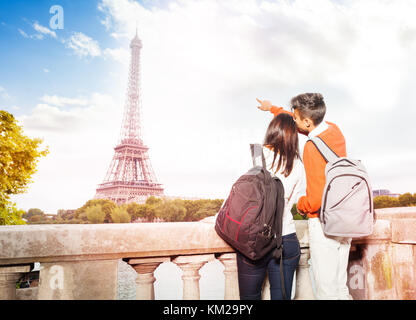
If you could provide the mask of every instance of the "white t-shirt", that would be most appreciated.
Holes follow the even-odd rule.
[[[270,168],[273,162],[274,152],[267,148],[263,146],[263,152],[265,157],[266,163],[266,167],[272,175],[277,177],[281,180],[284,187],[285,192],[285,205],[283,217],[282,230],[282,236],[297,232],[296,231],[295,225],[291,211],[293,205],[297,202],[300,197],[306,193],[306,178],[303,164],[300,159],[295,159],[294,163],[293,168],[289,176],[285,177],[281,172],[281,168],[277,173],[275,173],[276,167],[279,159],[277,155],[275,162],[275,166],[271,171]]]

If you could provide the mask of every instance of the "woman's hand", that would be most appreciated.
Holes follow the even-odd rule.
[[[267,100],[261,100],[257,98],[256,99],[260,104],[261,105],[256,107],[259,107],[257,108],[263,111],[270,111],[270,110],[272,106],[271,102]]]

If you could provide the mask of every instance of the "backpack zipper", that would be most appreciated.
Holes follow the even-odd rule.
[[[328,170],[327,173],[328,173],[332,170],[339,167],[351,167],[351,165],[339,165],[335,166],[331,167],[332,168]],[[356,169],[362,171],[364,171],[358,168]],[[356,167],[355,164],[354,167]]]
[[[326,194],[325,195],[324,203],[323,208],[321,211],[321,215],[322,217],[321,221],[324,221],[324,214],[326,206],[328,194],[328,192],[330,189],[331,188],[330,185],[334,179],[344,176],[354,176],[360,178],[366,182],[367,187],[369,199],[369,207],[370,213],[372,208],[371,199],[370,188],[367,181],[362,177],[358,175],[350,174],[344,174],[335,177],[329,182]],[[345,198],[344,196],[343,200]]]
[[[337,206],[338,205],[344,200],[353,192],[355,187],[359,185],[362,182],[357,182],[353,187],[352,185],[351,191],[335,204],[331,207],[328,209],[331,209]],[[363,178],[362,180],[364,180]]]

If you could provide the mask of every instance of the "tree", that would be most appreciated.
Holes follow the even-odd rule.
[[[131,222],[131,218],[127,211],[126,207],[124,206],[114,208],[111,212],[111,216],[113,223],[127,223]]]
[[[134,220],[138,218],[144,218],[145,214],[144,206],[134,202],[132,202],[127,205],[126,209],[132,220]]]
[[[157,206],[145,203],[145,204],[141,206],[142,213],[144,218],[148,221],[150,221],[150,222],[154,220],[156,216],[155,207]]]
[[[30,223],[31,224],[37,224],[41,222],[42,220],[42,216],[40,215],[35,215],[31,216],[28,220]]]
[[[74,220],[76,217],[76,210],[71,210],[59,209],[57,213],[56,220],[64,221],[69,222],[71,221],[69,220]]]
[[[100,205],[92,205],[94,206],[89,206],[89,207],[85,209],[85,214],[89,222],[94,224],[95,223],[103,223],[105,218],[106,214],[102,209]]]
[[[86,217],[84,213],[87,208],[98,205],[100,206],[102,211],[105,213],[105,217],[104,222],[111,222],[111,211],[118,206],[113,201],[106,199],[91,199],[86,202],[81,208],[79,208],[75,211],[76,215],[76,218],[83,219],[83,217]]]
[[[38,215],[43,216],[44,214],[44,212],[40,209],[36,208],[32,208],[28,210],[23,216],[23,218],[28,219],[29,219],[33,216]]]
[[[36,171],[37,162],[41,156],[46,156],[49,148],[39,151],[38,149],[43,140],[36,138],[32,139],[24,135],[22,129],[17,123],[13,115],[3,110],[0,110],[0,224],[21,224],[25,222],[22,219],[22,212],[16,208],[14,203],[10,202],[10,196],[14,194],[24,193],[27,189],[28,184],[31,182],[31,177]]]
[[[32,208],[22,215],[23,218],[27,219],[30,224],[35,224],[45,222],[45,218],[46,218],[45,214],[41,209],[37,208]]]
[[[2,204],[4,205],[0,205],[0,225],[20,225],[25,224],[25,221],[24,221],[22,216],[25,212],[22,210],[16,208],[15,204],[8,201],[6,202]]]
[[[159,198],[156,198],[155,196],[151,196],[147,198],[145,204],[151,205],[155,206],[163,203],[163,199]]]
[[[158,217],[164,220],[165,221],[173,222],[174,221],[183,221],[186,215],[186,209],[183,204],[183,200],[177,199],[171,200],[163,199],[161,203],[155,207],[155,211],[156,217]]]
[[[405,207],[406,206],[411,206],[416,204],[416,200],[412,195],[411,193],[406,193],[399,196],[398,200],[401,206]]]
[[[184,221],[194,221],[199,219],[194,216],[198,213],[197,212],[203,208],[203,206],[207,204],[207,202],[205,199],[199,199],[197,200],[183,200],[183,204],[186,209],[186,215],[184,219]]]
[[[221,207],[221,205],[214,201],[209,201],[198,210],[193,216],[193,221],[197,221],[206,218],[206,217],[215,215],[219,210]]]
[[[153,221],[157,216],[158,218],[156,210],[159,206],[163,205],[165,199],[159,198],[154,197],[156,196],[152,196],[148,197],[144,205],[143,206],[144,214],[145,218],[149,221]]]
[[[400,204],[398,198],[396,198],[388,196],[376,196],[373,201],[374,203],[374,208],[376,209],[383,208],[400,207]]]

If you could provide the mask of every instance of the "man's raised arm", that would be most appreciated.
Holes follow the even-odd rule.
[[[290,114],[293,118],[294,114],[293,113],[285,110],[281,107],[273,106],[270,101],[266,100],[261,100],[257,98],[256,99],[260,104],[261,105],[256,107],[259,107],[257,108],[263,111],[268,111],[272,113],[273,113],[274,116],[276,116],[281,113],[285,113]]]

